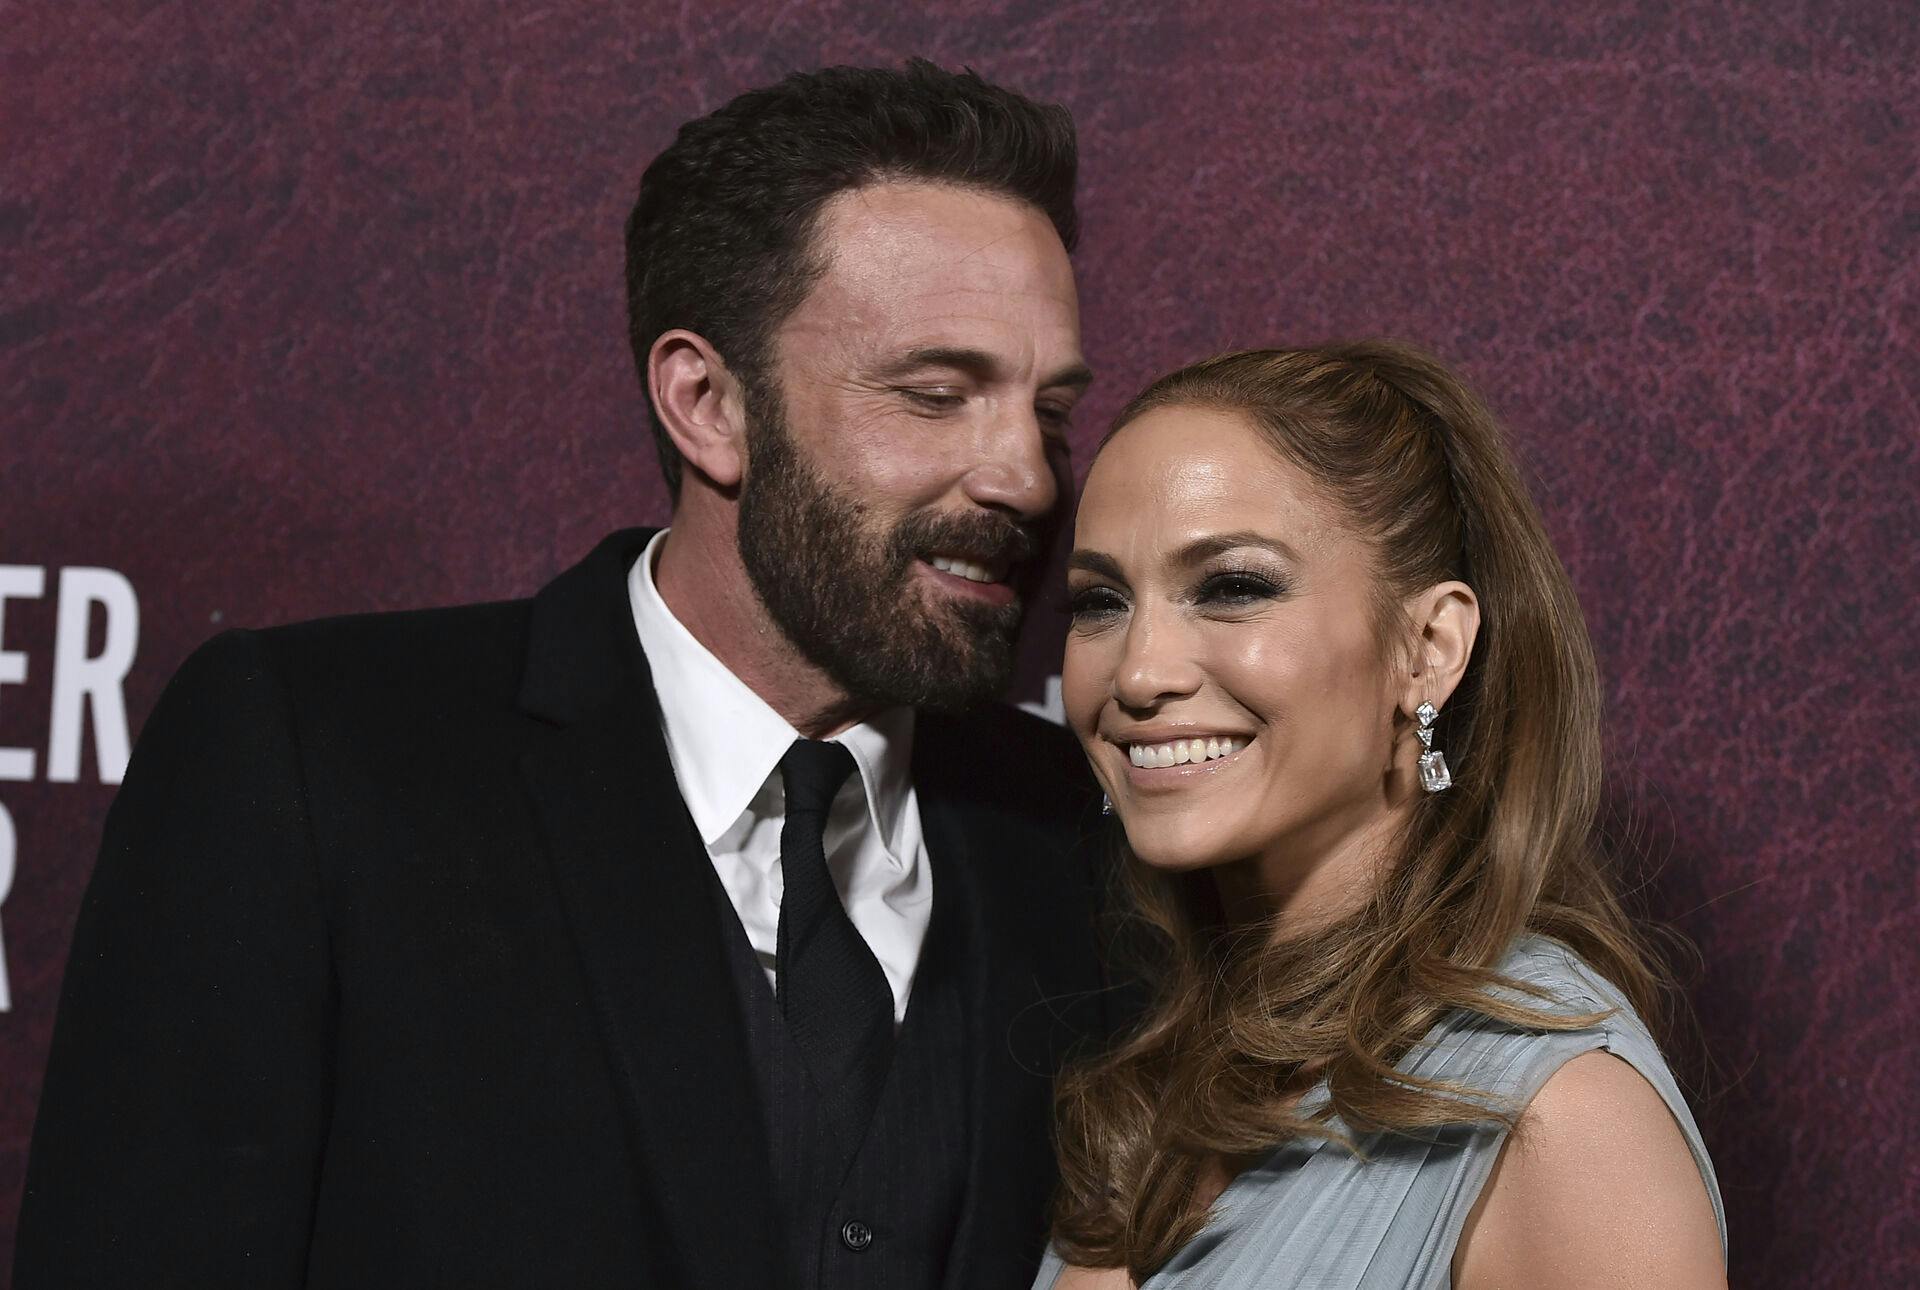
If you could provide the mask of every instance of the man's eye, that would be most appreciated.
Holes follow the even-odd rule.
[[[1080,589],[1070,593],[1067,604],[1067,610],[1070,617],[1076,623],[1097,621],[1109,618],[1125,610],[1126,603],[1123,597],[1111,587],[1094,586]]]
[[[1070,424],[1072,407],[1055,404],[1041,404],[1036,406],[1036,414],[1041,423],[1050,429],[1063,430]]]
[[[948,390],[902,387],[899,391],[910,402],[928,411],[949,412],[957,409],[966,402],[964,396]]]
[[[1201,602],[1231,606],[1245,606],[1280,595],[1283,589],[1265,577],[1244,573],[1218,574],[1205,580],[1199,589],[1198,598]]]

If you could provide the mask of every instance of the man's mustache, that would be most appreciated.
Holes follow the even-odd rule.
[[[984,563],[1004,561],[1011,566],[1025,565],[1041,547],[1042,533],[1033,526],[1027,526],[995,514],[947,515],[922,512],[906,519],[897,527],[890,545],[893,559],[899,565],[937,553]]]

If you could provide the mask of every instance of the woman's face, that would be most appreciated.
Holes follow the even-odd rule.
[[[1395,716],[1406,684],[1382,655],[1375,628],[1374,574],[1366,542],[1299,470],[1281,459],[1251,424],[1233,412],[1174,406],[1144,413],[1108,442],[1092,468],[1079,509],[1068,581],[1072,622],[1065,653],[1063,692],[1066,712],[1142,861],[1179,870],[1251,860],[1264,889],[1302,883],[1314,865],[1376,830],[1408,796],[1409,756]]]

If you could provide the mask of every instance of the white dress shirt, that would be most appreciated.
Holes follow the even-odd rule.
[[[654,536],[630,571],[628,583],[634,621],[650,667],[676,781],[706,850],[771,984],[775,985],[778,918],[783,886],[779,839],[784,821],[784,791],[778,763],[799,733],[692,636],[661,599],[652,574],[666,530]],[[830,873],[852,922],[878,960],[893,994],[896,1024],[903,1018],[931,911],[932,888],[916,797],[909,777],[915,716],[911,708],[894,708],[833,737],[850,751],[858,772],[839,792],[829,812],[824,838]]]

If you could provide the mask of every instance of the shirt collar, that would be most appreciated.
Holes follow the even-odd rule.
[[[799,733],[700,643],[673,614],[657,590],[652,570],[668,530],[662,530],[650,540],[629,573],[629,596],[638,635],[650,667],[676,781],[704,844],[710,847],[738,821],[770,778],[776,778],[780,760]],[[851,752],[863,786],[868,812],[887,854],[897,866],[906,867],[901,831],[909,787],[915,712],[909,707],[889,709],[833,737]]]

